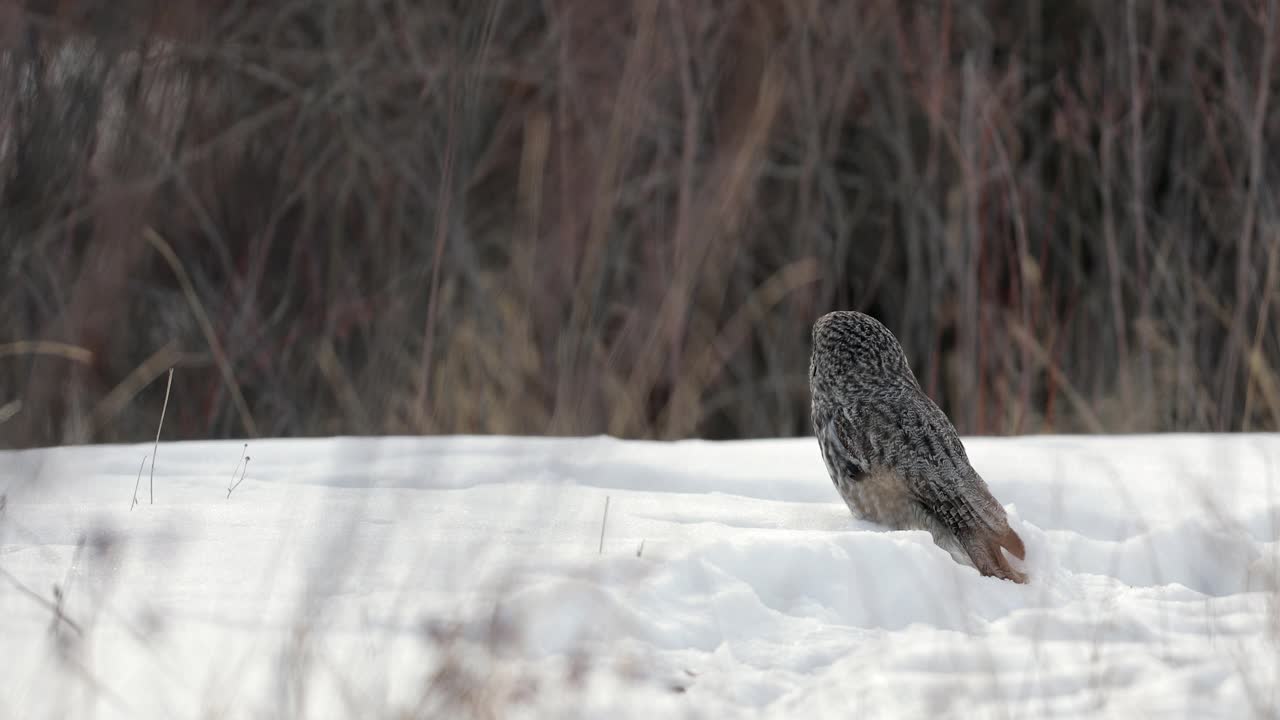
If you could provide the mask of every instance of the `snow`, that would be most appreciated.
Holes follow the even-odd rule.
[[[982,576],[935,546],[925,532],[898,532],[852,519],[831,486],[813,439],[659,443],[596,438],[451,437],[253,441],[245,480],[227,497],[242,442],[160,443],[151,505],[144,471],[136,507],[129,507],[147,444],[0,452],[0,717],[502,717],[1242,717],[1274,717],[1280,710],[1280,617],[1276,603],[1280,572],[1280,437],[1245,435],[967,438],[968,452],[1028,546],[1026,587]]]

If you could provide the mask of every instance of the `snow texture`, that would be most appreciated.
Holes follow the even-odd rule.
[[[154,505],[148,502],[148,471],[130,508],[146,444],[0,453],[0,718],[394,717],[858,717],[1277,717],[1280,682],[1277,578],[1280,531],[1280,439],[1272,435],[968,438],[968,453],[1027,546],[1027,587],[988,577],[956,561],[921,531],[897,532],[852,519],[831,484],[813,439],[673,443],[496,437],[271,440],[251,442],[245,480],[227,497],[241,442],[162,443],[156,460]]]

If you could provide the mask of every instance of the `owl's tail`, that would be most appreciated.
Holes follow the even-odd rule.
[[[1025,546],[1016,532],[1005,523],[999,529],[982,526],[962,529],[956,532],[959,542],[982,575],[997,577],[1019,583],[1025,583],[1027,579],[1025,574],[1012,567],[1002,550],[1006,550],[1012,555],[1020,560],[1025,559]]]

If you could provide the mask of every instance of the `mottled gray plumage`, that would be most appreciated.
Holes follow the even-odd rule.
[[[937,544],[960,557],[967,557],[982,574],[1025,583],[1025,576],[1011,566],[1001,547],[1021,560],[1025,553],[1021,539],[1008,525],[1006,513],[970,464],[956,429],[942,411],[921,389],[896,338],[884,325],[866,314],[839,310],[820,317],[813,326],[810,380],[813,426],[825,463],[837,490],[855,516],[895,528],[929,530]]]

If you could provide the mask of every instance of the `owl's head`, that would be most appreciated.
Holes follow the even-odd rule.
[[[881,323],[871,316],[855,311],[835,311],[822,316],[813,324],[810,381],[813,388],[837,393],[846,387],[904,383],[918,387],[901,346],[892,333]]]

